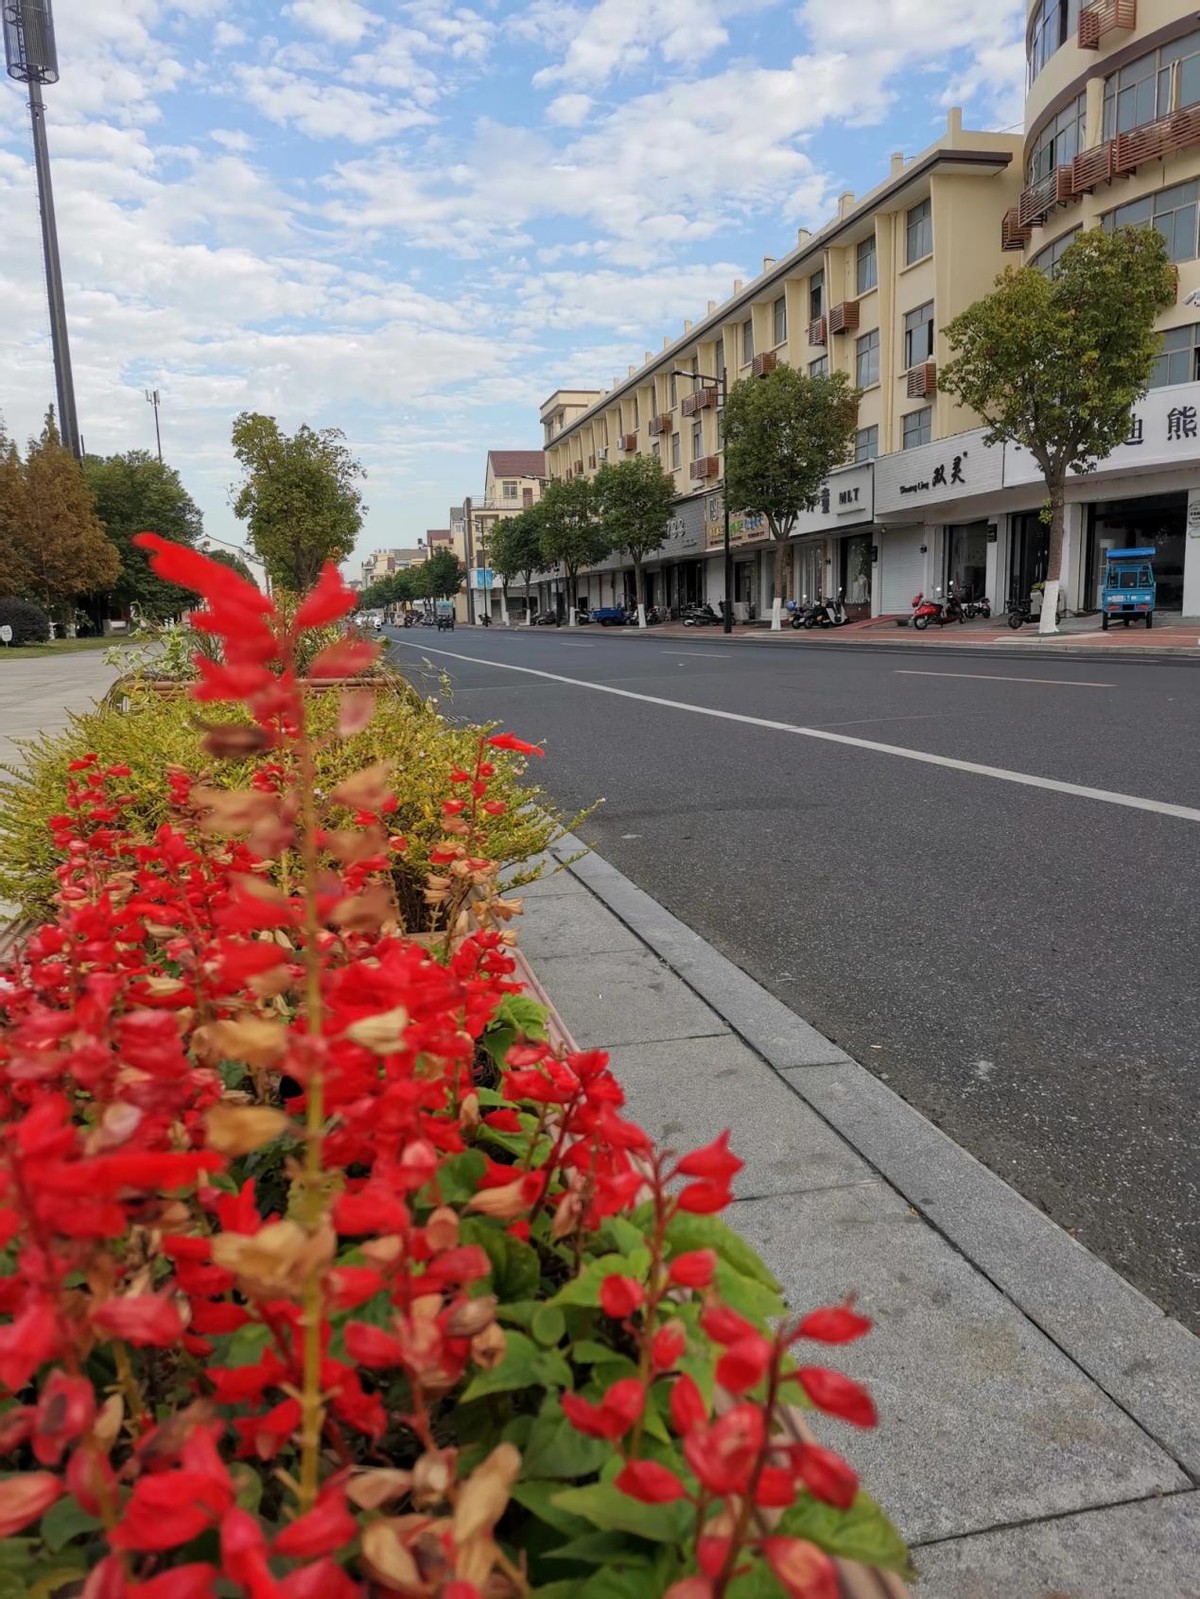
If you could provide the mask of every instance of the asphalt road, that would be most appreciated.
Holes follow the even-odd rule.
[[[605,857],[908,1100],[1166,1309],[1200,1332],[1200,933],[1200,663],[1059,659],[951,649],[724,644],[712,633],[681,641],[603,632],[400,632],[394,659],[428,688],[443,671],[453,680],[452,715],[497,722],[548,749],[535,775],[567,813],[604,799],[580,832]],[[823,732],[1107,792],[1108,798],[1059,791],[810,735]],[[1194,810],[1190,816],[1128,807],[1121,795]],[[714,709],[776,725],[713,717]]]

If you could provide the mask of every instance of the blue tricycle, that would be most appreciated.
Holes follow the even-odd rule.
[[[1110,620],[1121,620],[1128,627],[1132,621],[1144,619],[1147,629],[1152,628],[1156,597],[1156,583],[1152,562],[1157,550],[1151,547],[1143,548],[1109,549],[1105,555],[1105,569],[1101,596],[1102,630],[1108,630]]]

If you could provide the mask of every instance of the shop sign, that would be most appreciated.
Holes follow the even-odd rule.
[[[730,546],[739,547],[769,543],[772,537],[766,517],[758,513],[739,511],[730,514]],[[706,510],[706,548],[710,550],[722,548],[724,541],[723,503],[720,493],[708,495]]]
[[[705,508],[703,496],[694,496],[680,502],[676,508],[676,513],[666,524],[663,549],[658,554],[664,559],[672,559],[692,551],[699,552],[703,549],[705,541]]]
[[[1193,489],[1188,491],[1188,499],[1186,515],[1186,529],[1188,538],[1200,539],[1200,490]]]
[[[799,537],[856,523],[869,523],[874,517],[874,471],[872,463],[860,463],[834,472],[824,483],[817,498],[811,506],[799,515],[791,536]]]
[[[1200,453],[1200,382],[1153,389],[1133,408],[1128,437],[1104,459],[1096,463],[1094,476],[1138,471],[1149,467],[1193,464]],[[1005,447],[1004,482],[1006,486],[1029,483],[1042,483],[1042,474],[1028,451],[1011,444]]]
[[[878,512],[894,512],[980,494],[1000,488],[1003,475],[1003,449],[986,447],[983,442],[984,431],[980,429],[950,437],[932,444],[894,453],[875,461],[875,501]]]

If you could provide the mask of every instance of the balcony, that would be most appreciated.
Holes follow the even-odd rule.
[[[777,355],[772,351],[753,357],[752,370],[755,377],[764,377],[774,370],[778,363]]]
[[[1200,144],[1200,104],[1181,110],[1116,136],[1113,169],[1116,174],[1131,174],[1140,165]]]
[[[1072,195],[1077,198],[1092,191],[1102,182],[1110,181],[1115,174],[1116,140],[1109,140],[1076,156],[1072,164]]]
[[[707,386],[683,396],[681,406],[682,414],[686,417],[693,416],[706,409],[716,407],[719,398],[718,391],[715,386]]]
[[[929,360],[907,371],[906,396],[911,399],[932,397],[936,392],[936,364]]]
[[[833,335],[856,331],[860,323],[860,309],[858,300],[849,300],[832,307],[828,319],[828,332]]]
[[[1001,247],[1003,251],[1023,250],[1029,242],[1032,230],[1019,224],[1019,208],[1014,206],[1007,211],[1002,219],[1001,236]]]
[[[671,413],[661,413],[651,417],[648,423],[648,431],[650,435],[656,437],[670,433],[672,429],[672,418]]]
[[[1114,31],[1135,29],[1137,22],[1137,9],[1136,0],[1096,0],[1093,4],[1081,10],[1079,19],[1077,41],[1080,49],[1098,49],[1106,36]]]
[[[823,347],[827,344],[827,326],[825,317],[821,316],[812,320],[808,327],[808,342],[810,346]]]
[[[1019,222],[1021,227],[1040,226],[1055,207],[1073,199],[1072,166],[1064,164],[1056,167],[1044,178],[1026,187],[1021,194],[1019,205]]]
[[[690,470],[691,479],[697,481],[703,481],[717,476],[719,472],[719,460],[715,455],[698,459],[691,463]]]

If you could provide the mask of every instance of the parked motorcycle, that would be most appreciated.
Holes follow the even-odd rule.
[[[535,625],[542,626],[559,626],[558,614],[552,610],[546,610],[537,614],[535,618]]]
[[[824,599],[818,594],[813,605],[802,612],[799,624],[793,619],[793,627],[799,625],[809,629],[816,627],[834,627],[844,625],[848,619],[843,600],[844,590],[840,590],[836,598]]]
[[[943,625],[956,621],[964,625],[967,619],[964,606],[955,591],[952,583],[950,583],[944,609],[938,621]]]
[[[940,623],[943,619],[943,605],[941,599],[928,597],[921,590],[913,598],[912,624],[916,630],[923,630],[928,627],[930,621],[935,620]],[[936,591],[940,595],[940,589]]]
[[[1027,596],[1020,598],[1014,595],[1010,597],[1007,620],[1010,628],[1017,631],[1025,622],[1040,622],[1043,598],[1043,590],[1039,585]],[[1068,611],[1061,586],[1058,597],[1056,621],[1061,622]]]
[[[416,613],[409,611],[405,611],[403,617],[403,627],[407,629],[415,625],[417,618]]]
[[[967,619],[973,619],[978,616],[988,620],[991,615],[991,607],[990,600],[985,596],[978,599],[968,598],[963,601],[963,609]]]
[[[795,630],[802,628],[811,628],[817,625],[820,617],[824,615],[824,608],[819,596],[813,603],[809,602],[806,594],[793,609],[790,618],[790,625]]]
[[[682,607],[680,614],[680,618],[684,626],[688,627],[720,625],[721,618],[710,604],[694,605]]]

